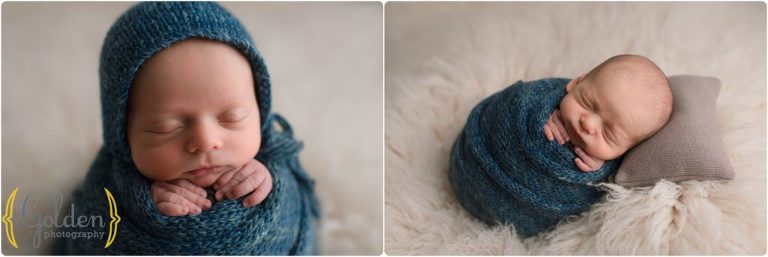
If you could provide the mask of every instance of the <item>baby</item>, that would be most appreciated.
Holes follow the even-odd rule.
[[[620,55],[609,58],[586,74],[581,75],[569,82],[566,86],[567,95],[560,101],[559,108],[551,114],[544,127],[544,134],[549,141],[556,140],[559,144],[572,143],[577,157],[574,161],[576,166],[582,171],[587,172],[598,170],[606,161],[618,158],[628,150],[657,132],[666,124],[670,117],[672,109],[672,94],[665,74],[652,62],[644,57],[636,55]]]
[[[265,199],[272,188],[272,178],[266,167],[253,158],[258,153],[261,141],[259,110],[254,90],[251,67],[247,59],[235,48],[227,44],[207,39],[193,38],[177,42],[153,56],[140,67],[133,81],[128,99],[127,124],[127,139],[131,152],[131,157],[141,174],[154,181],[151,186],[150,194],[161,213],[169,216],[194,215],[210,208],[212,204],[204,188],[211,187],[215,190],[215,200],[234,199],[246,196],[242,201],[243,206],[251,207],[260,203]]]
[[[105,240],[58,237],[53,248],[55,254],[99,255],[317,255],[316,228],[320,218],[320,206],[314,191],[314,180],[305,171],[298,158],[303,144],[294,138],[290,123],[280,115],[271,111],[271,83],[266,64],[244,26],[222,6],[215,2],[140,2],[121,14],[107,32],[100,55],[99,75],[104,144],[90,167],[83,183],[72,192],[71,203],[77,215],[97,216],[109,221]],[[78,232],[81,227],[60,227],[61,232]]]

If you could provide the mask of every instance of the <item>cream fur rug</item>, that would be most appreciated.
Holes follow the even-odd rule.
[[[386,6],[386,74],[385,126],[386,150],[385,251],[391,255],[422,254],[552,254],[632,254],[647,255],[764,254],[766,250],[765,146],[766,138],[766,80],[765,3],[509,3],[391,3]],[[717,104],[718,120],[727,152],[736,172],[735,180],[725,183],[689,181],[677,184],[665,181],[650,187],[626,189],[614,184],[602,184],[609,193],[605,200],[580,216],[569,218],[548,234],[521,241],[509,227],[488,227],[467,213],[454,198],[447,179],[448,153],[471,108],[485,97],[517,81],[556,76],[572,77],[587,71],[606,58],[621,53],[642,54],[655,61],[668,75],[689,74],[718,77],[723,83]]]

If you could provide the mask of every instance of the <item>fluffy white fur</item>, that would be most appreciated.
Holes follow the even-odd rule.
[[[765,5],[761,3],[488,3],[389,3],[386,8],[386,150],[385,251],[391,255],[420,254],[438,255],[443,254],[538,254],[559,255],[628,254],[651,255],[686,254],[764,254],[766,250],[765,147],[765,83]],[[723,83],[718,102],[718,125],[722,131],[726,150],[735,169],[736,179],[727,183],[690,181],[681,183],[659,182],[655,186],[629,189],[613,184],[601,184],[610,193],[589,211],[560,223],[552,232],[521,241],[508,226],[489,227],[468,214],[457,202],[447,181],[448,153],[471,108],[485,97],[517,81],[556,76],[573,77],[587,71],[606,58],[621,53],[642,54],[655,61],[668,75],[689,74],[718,77]]]

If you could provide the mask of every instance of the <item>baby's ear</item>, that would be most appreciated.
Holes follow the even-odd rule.
[[[582,74],[577,77],[571,80],[566,86],[566,91],[569,92],[572,90],[575,85],[582,82],[586,74]]]

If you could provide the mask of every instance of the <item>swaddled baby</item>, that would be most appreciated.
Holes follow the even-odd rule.
[[[556,78],[516,83],[486,98],[473,109],[451,150],[449,180],[459,203],[473,215],[490,224],[509,224],[514,226],[518,234],[523,237],[533,236],[554,226],[565,217],[583,212],[602,197],[603,193],[595,185],[606,180],[620,165],[622,154],[656,132],[665,125],[671,115],[672,95],[665,75],[655,64],[642,56],[620,55],[608,59],[587,73],[572,80]]]
[[[291,255],[316,254],[315,228],[319,218],[319,207],[314,191],[314,182],[301,166],[297,156],[303,145],[294,139],[289,122],[271,111],[271,84],[265,64],[246,30],[234,16],[216,2],[142,2],[130,8],[112,25],[104,41],[100,63],[101,100],[105,143],[89,170],[84,183],[71,196],[73,211],[79,216],[100,217],[109,222],[109,227],[94,228],[111,234],[103,239],[58,238],[54,246],[54,254],[101,255]],[[64,232],[77,232],[78,227],[64,227]]]

